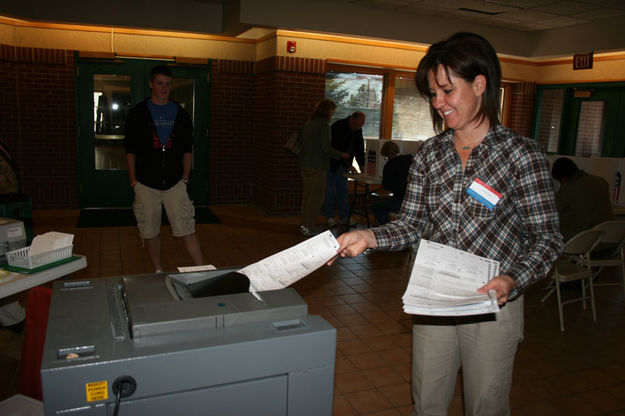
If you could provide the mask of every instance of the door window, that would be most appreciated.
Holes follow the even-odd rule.
[[[602,142],[604,127],[605,101],[583,101],[581,104],[578,122],[578,128],[575,155],[584,157],[597,156],[601,156]]]
[[[130,106],[131,77],[126,75],[104,74],[93,74],[93,122],[94,158],[96,170],[116,170],[125,169],[125,154],[123,143],[126,115]]]
[[[559,141],[564,97],[564,89],[549,89],[542,92],[542,103],[540,109],[537,137],[542,149],[552,153],[557,153]]]

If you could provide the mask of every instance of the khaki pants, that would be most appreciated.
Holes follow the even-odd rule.
[[[195,233],[195,212],[193,203],[189,198],[187,191],[187,185],[181,180],[174,186],[166,190],[159,190],[137,183],[134,188],[135,196],[133,208],[140,234],[142,239],[150,239],[159,235],[161,226],[163,204],[171,227],[173,237],[181,237]]]
[[[463,385],[465,405],[465,415],[480,416],[502,416],[509,415],[509,397],[514,359],[518,343],[522,340],[523,326],[523,296],[505,305],[498,314],[481,316],[456,318],[416,317],[413,327],[412,364],[412,391],[414,402],[413,416],[447,415],[449,406],[454,393],[456,379],[459,368],[463,367]]]
[[[301,174],[303,183],[301,209],[301,224],[311,229],[315,227],[319,217],[325,194],[326,180],[326,170],[321,169],[317,169],[301,166]]]

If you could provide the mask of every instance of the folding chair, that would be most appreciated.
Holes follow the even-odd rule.
[[[623,282],[594,283],[595,286],[603,286],[622,285],[625,293],[625,257],[623,253],[625,246],[625,221],[613,220],[615,221],[607,221],[599,224],[592,229],[604,230],[604,234],[600,242],[597,246],[590,254],[590,265],[594,269],[593,279],[597,280],[598,275],[602,272],[605,267],[619,267],[620,277]]]
[[[593,274],[589,262],[591,251],[596,247],[604,233],[602,230],[591,229],[579,233],[569,239],[565,245],[562,257],[556,261],[550,276],[554,281],[555,286],[540,302],[544,302],[551,293],[555,290],[557,294],[558,309],[560,324],[560,330],[564,332],[563,309],[563,305],[575,302],[582,301],[584,310],[586,307],[586,300],[590,299],[593,317],[593,321],[596,321],[596,314],[594,298],[593,279]],[[563,301],[560,286],[562,282],[582,281],[581,289],[582,293],[581,297]],[[587,281],[590,294],[586,295],[586,286],[583,281]]]

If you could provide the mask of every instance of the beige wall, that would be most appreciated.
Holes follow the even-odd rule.
[[[257,61],[270,57],[287,55],[304,58],[326,59],[331,62],[401,69],[409,71],[415,70],[418,62],[427,50],[427,45],[328,35],[285,30],[272,31],[259,40],[178,32],[155,31],[32,22],[0,17],[0,44],[22,47],[31,47],[109,53],[124,55],[143,55]],[[625,51],[614,53],[599,54],[595,56],[593,69],[572,71],[572,57],[543,61],[507,56],[501,56],[504,79],[511,81],[531,81],[539,83],[566,83],[625,81]],[[297,41],[297,51],[294,55],[286,52],[286,45],[289,40]]]

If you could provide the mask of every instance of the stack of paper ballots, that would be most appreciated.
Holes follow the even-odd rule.
[[[427,240],[421,240],[406,292],[402,297],[405,312],[411,314],[439,316],[455,316],[494,313],[499,311],[498,303],[494,290],[487,293],[480,293],[476,291],[499,273],[499,262]]]

